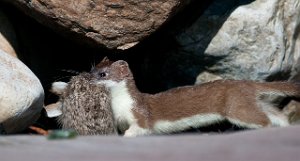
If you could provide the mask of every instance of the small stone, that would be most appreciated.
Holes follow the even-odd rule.
[[[52,130],[54,131],[50,131],[49,135],[46,137],[50,140],[65,139],[72,139],[76,138],[77,134],[74,130]]]

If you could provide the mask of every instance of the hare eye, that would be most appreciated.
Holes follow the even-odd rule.
[[[103,72],[98,75],[101,77],[105,77],[106,75],[107,74]]]

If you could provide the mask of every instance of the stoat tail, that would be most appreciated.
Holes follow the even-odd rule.
[[[273,122],[273,124],[281,126],[285,126],[298,120],[299,120],[299,111],[297,115],[297,113],[300,109],[300,85],[299,83],[285,82],[272,82],[268,83],[261,83],[259,84],[257,89],[259,94],[258,96],[261,101],[268,104],[268,105],[272,104],[276,106],[270,106],[273,107],[277,107],[278,111],[276,109],[270,108],[263,108],[263,109],[270,117]],[[283,122],[281,118],[287,118],[283,120],[287,120]],[[273,120],[275,119],[274,118],[280,118],[278,119]],[[267,106],[262,106],[265,107],[269,107]]]
[[[259,83],[257,86],[257,90],[259,95],[263,94],[274,95],[291,97],[296,98],[300,98],[300,83],[286,82],[269,82],[265,83]]]

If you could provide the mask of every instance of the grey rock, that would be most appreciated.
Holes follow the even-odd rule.
[[[7,133],[14,133],[23,130],[34,122],[38,118],[43,107],[44,99],[44,93],[43,88],[39,80],[29,68],[18,59],[12,56],[5,52],[0,49],[0,85],[0,91],[1,89],[0,98],[0,122],[2,125],[3,130]]]
[[[271,1],[259,0],[252,1],[246,0],[238,0],[240,1],[228,0],[224,1],[218,0],[213,3],[195,23],[176,37],[181,47],[178,51],[179,57],[188,55],[185,59],[192,60],[187,62],[174,58],[176,64],[184,69],[189,69],[189,75],[196,77],[195,72],[201,73],[206,72],[220,77],[224,79],[246,79],[263,81],[282,80],[289,80],[296,76],[299,70],[300,42],[299,32],[300,24],[300,1],[276,0]]]
[[[0,133],[14,133],[22,131],[30,125],[37,120],[43,107],[44,99],[44,93],[43,88],[39,80],[35,74],[24,64],[18,59],[14,47],[17,47],[16,35],[10,22],[10,21],[2,11],[0,11],[0,69],[0,91],[1,89],[0,98]]]

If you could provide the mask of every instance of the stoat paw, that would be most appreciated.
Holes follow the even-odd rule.
[[[137,134],[129,129],[125,131],[124,137],[136,137],[137,135]]]
[[[128,130],[125,131],[124,137],[131,137],[142,136],[149,135],[151,134],[150,130],[142,128],[137,125],[134,125],[130,126]]]

